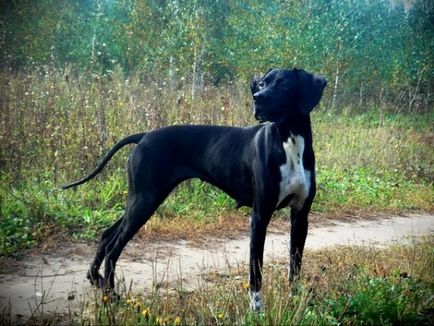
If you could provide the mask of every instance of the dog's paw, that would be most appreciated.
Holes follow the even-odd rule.
[[[89,270],[86,275],[86,277],[93,286],[104,292],[110,291],[114,290],[109,286],[109,284],[102,275],[97,272],[93,272],[90,270]]]
[[[261,293],[262,292],[250,292],[250,296],[251,300],[250,305],[250,309],[253,311],[258,312],[262,310],[263,310],[264,306],[262,302]]]
[[[86,275],[86,277],[92,285],[97,287],[101,288],[101,283],[103,279],[103,277],[97,272],[91,272],[91,270],[89,270]]]

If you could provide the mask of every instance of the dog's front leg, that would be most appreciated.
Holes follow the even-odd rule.
[[[308,230],[308,214],[310,206],[309,204],[308,206],[299,211],[292,209],[291,214],[291,221],[290,244],[290,256],[289,271],[288,276],[290,283],[298,275],[301,267],[303,252]]]
[[[266,235],[266,231],[271,215],[259,214],[253,211],[250,222],[250,275],[249,273],[251,303],[250,306],[252,310],[257,311],[263,307],[261,296],[262,274],[263,260],[264,244]]]

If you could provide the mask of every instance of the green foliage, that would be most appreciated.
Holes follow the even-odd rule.
[[[5,254],[16,252],[22,249],[36,244],[35,237],[35,231],[38,226],[37,223],[37,219],[29,215],[29,207],[21,202],[19,197],[15,197],[16,191],[7,195],[2,191],[0,193],[0,201],[2,204],[0,208],[1,221],[0,236],[0,253]]]
[[[391,277],[393,278],[366,277],[362,277],[354,281],[350,288],[353,293],[345,297],[341,297],[336,300],[330,300],[327,304],[333,311],[333,315],[341,318],[347,322],[356,322],[360,320],[372,325],[380,323],[381,324],[392,325],[399,322],[403,324],[416,324],[421,321],[422,317],[418,312],[418,304],[429,292],[426,288],[422,287],[419,282],[409,278]]]
[[[0,231],[0,254],[6,254],[16,252],[34,245],[50,236],[54,238],[60,235],[89,239],[94,239],[102,228],[109,225],[122,214],[126,187],[124,178],[109,178],[106,183],[91,187],[85,187],[83,192],[64,192],[52,180],[52,175],[49,171],[44,177],[44,181],[38,181],[35,177],[30,177],[16,185],[12,185],[10,176],[1,174],[0,203],[1,226]]]
[[[429,183],[425,186],[417,184],[405,178],[402,174],[397,171],[393,173],[387,171],[376,171],[371,168],[367,169],[363,168],[351,168],[335,170],[322,170],[318,172],[318,180],[319,190],[314,205],[314,210],[326,212],[341,209],[349,209],[347,208],[370,210],[391,210],[400,211],[420,208],[421,201],[425,201],[429,204],[429,196],[434,195],[429,190]],[[430,192],[425,195],[421,189]]]
[[[216,220],[220,216],[234,211],[235,203],[232,199],[223,192],[216,188],[210,185],[197,180],[193,180],[182,185],[175,190],[168,199],[157,209],[157,215],[163,218],[173,216],[183,216],[189,219],[193,222],[200,220],[212,222]]]
[[[194,88],[203,88],[204,82],[216,85],[229,81],[249,81],[254,73],[263,73],[271,67],[301,67],[324,74],[331,83],[326,99],[331,106],[341,108],[351,105],[365,110],[373,103],[401,110],[428,109],[432,103],[433,63],[431,59],[434,40],[432,29],[433,5],[429,0],[419,0],[410,2],[382,0],[262,1],[225,0],[221,1],[194,0],[184,1],[175,0],[163,1],[120,0],[66,1],[41,0],[36,2],[30,1],[5,1],[0,4],[0,65],[4,68],[18,69],[48,65],[63,69],[68,66],[98,74],[110,74],[119,67],[127,75],[136,72],[146,80],[165,81],[176,87],[187,83]]]

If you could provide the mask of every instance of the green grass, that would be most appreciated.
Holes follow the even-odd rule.
[[[428,134],[432,131],[422,122],[432,117],[427,115],[424,120],[417,116],[413,123],[405,116],[394,116],[392,120],[373,125],[371,114],[353,117],[340,117],[332,122],[327,114],[316,114],[314,118],[318,192],[313,207],[314,212],[332,214],[336,212],[384,212],[399,213],[411,211],[433,211],[434,203],[432,139]],[[0,213],[3,221],[0,230],[0,254],[12,253],[35,245],[49,233],[59,231],[67,237],[93,239],[105,228],[122,215],[127,193],[126,172],[113,161],[102,176],[75,190],[60,191],[60,184],[72,178],[58,175],[52,171],[38,171],[26,170],[17,182],[14,172],[0,174]],[[170,219],[181,218],[192,224],[201,225],[216,223],[223,215],[232,216],[247,215],[249,210],[236,211],[235,202],[218,189],[197,180],[193,180],[178,187],[156,212],[153,223],[166,223]],[[290,213],[284,209],[276,215],[284,217]]]
[[[301,277],[295,284],[289,284],[286,279],[286,262],[274,261],[265,266],[263,295],[265,300],[265,309],[259,313],[254,313],[249,310],[249,299],[247,283],[248,275],[247,270],[239,266],[228,267],[231,272],[224,274],[207,273],[202,276],[196,289],[186,291],[181,282],[154,289],[149,294],[141,294],[131,290],[128,285],[120,284],[121,300],[116,302],[96,291],[79,303],[80,308],[75,315],[71,314],[69,322],[90,325],[114,324],[125,325],[279,325],[430,325],[434,319],[434,238],[430,237],[420,241],[413,240],[407,245],[395,245],[381,249],[373,247],[340,247],[306,253]]]
[[[30,178],[19,185],[1,186],[0,191],[0,212],[3,221],[0,230],[0,253],[5,254],[12,253],[33,246],[52,233],[60,233],[67,237],[94,240],[101,231],[122,216],[126,199],[127,187],[124,171],[119,171],[99,181],[93,181],[75,190],[63,191],[49,179],[43,182]],[[397,213],[418,210],[432,211],[433,207],[434,190],[430,181],[418,183],[398,172],[378,171],[360,167],[345,170],[331,169],[318,171],[318,191],[312,210],[317,213],[352,212],[390,212]],[[221,216],[248,216],[248,209],[236,210],[234,201],[218,189],[196,180],[175,190],[156,212],[152,222],[155,225],[168,223],[175,218],[183,219],[187,223],[200,227],[219,222]],[[281,217],[287,217],[290,212],[286,209],[276,214]],[[8,179],[2,175],[2,185],[7,185]]]
[[[313,206],[313,211],[324,212],[332,212],[342,210],[346,211],[385,212],[399,213],[414,210],[423,210],[430,211],[433,207],[432,199],[434,194],[432,186],[429,182],[423,182],[419,183],[407,178],[399,172],[381,171],[377,171],[370,168],[359,167],[350,169],[340,170],[333,169],[327,170],[322,170],[318,172],[318,180],[319,190]]]

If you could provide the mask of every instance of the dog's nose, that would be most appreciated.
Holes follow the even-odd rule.
[[[322,83],[323,87],[326,87],[327,85],[327,80],[324,78],[322,78]]]
[[[258,93],[260,92],[256,93],[253,96],[253,98],[254,102],[259,103],[257,102],[261,102],[264,98],[265,97],[263,93]]]
[[[327,80],[323,77],[319,75],[315,75],[314,78],[314,80],[318,80],[317,81],[323,88],[327,86]]]

